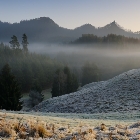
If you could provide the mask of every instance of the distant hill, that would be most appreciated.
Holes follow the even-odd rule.
[[[16,23],[10,24],[12,23],[2,22],[0,20],[0,41],[9,42],[11,38],[12,35],[16,35],[19,39],[21,42],[20,38],[21,39],[23,33],[26,33],[29,39],[29,42],[36,42],[40,43],[49,42],[68,42],[73,41],[79,37],[83,34],[93,34],[99,36],[106,36],[109,34],[123,35],[127,37],[131,37],[138,38],[140,37],[140,32],[135,32],[135,33],[124,29],[115,22],[115,21],[103,27],[99,28],[100,27],[97,28],[89,24],[86,24],[74,29],[69,29],[61,27],[57,24],[51,19],[47,17],[41,17],[34,19],[21,21],[20,23]]]

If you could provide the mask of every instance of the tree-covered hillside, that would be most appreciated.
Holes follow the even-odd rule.
[[[63,67],[63,65],[55,60],[43,55],[32,53],[26,53],[21,49],[20,48],[12,49],[8,46],[1,43],[0,46],[0,70],[7,62],[11,68],[12,72],[15,76],[20,84],[23,92],[28,92],[32,87],[35,84],[39,86],[41,86],[42,89],[44,89],[51,86],[53,81],[53,77],[56,70],[57,69]]]
[[[91,43],[97,43],[106,44],[110,43],[109,44],[113,43],[121,45],[122,44],[140,44],[140,39],[136,38],[128,37],[123,36],[114,34],[108,34],[108,35],[103,37],[99,37],[93,34],[83,34],[82,37],[80,37],[72,43],[76,44]]]

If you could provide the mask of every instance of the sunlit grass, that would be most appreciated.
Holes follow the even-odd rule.
[[[111,120],[91,119],[82,119],[74,118],[57,117],[53,117],[45,115],[41,115],[41,113],[36,113],[22,114],[22,112],[15,112],[11,113],[7,112],[0,112],[0,137],[3,139],[8,139],[12,140],[19,139],[29,139],[33,138],[36,139],[43,138],[41,139],[61,140],[68,139],[68,138],[72,140],[80,140],[78,139],[88,140],[101,139],[99,138],[104,137],[104,139],[110,139],[110,140],[114,138],[125,139],[129,139],[129,136],[135,134],[136,129],[138,132],[140,127],[132,129],[128,129],[128,126],[134,123],[135,122],[129,122],[129,120],[125,122],[118,120]],[[139,127],[140,123],[137,123]],[[71,116],[72,117],[72,113]]]

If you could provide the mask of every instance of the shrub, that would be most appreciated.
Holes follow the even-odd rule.
[[[23,104],[24,107],[32,108],[33,107],[36,105],[37,105],[41,102],[43,101],[44,97],[44,95],[43,94],[38,92],[39,91],[34,90],[31,90],[29,94],[29,99],[25,100]]]

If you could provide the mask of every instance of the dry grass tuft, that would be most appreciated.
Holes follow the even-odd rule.
[[[8,128],[8,126],[5,126],[5,128],[4,126],[2,130],[0,130],[0,136],[3,137],[10,137],[12,133],[11,134],[11,130],[12,129]]]
[[[44,138],[47,132],[45,128],[43,127],[45,126],[39,125],[38,124],[38,128],[37,128],[39,136],[43,138]]]
[[[101,126],[100,130],[101,128],[101,131],[105,131],[106,129],[105,123],[104,125],[102,122]]]

